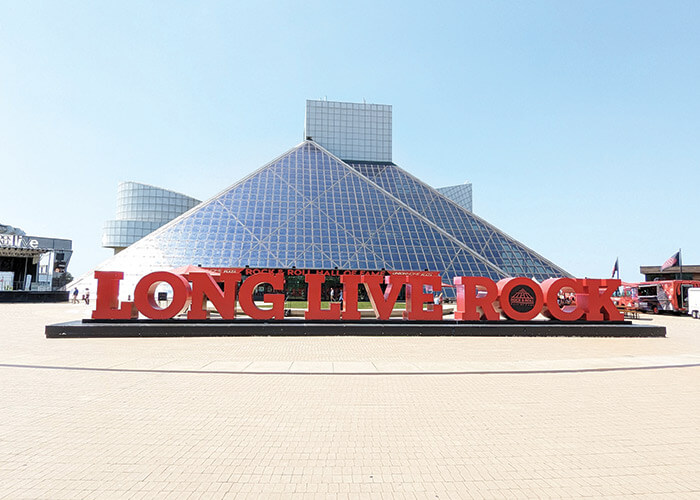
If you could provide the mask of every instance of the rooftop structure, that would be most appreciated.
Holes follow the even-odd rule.
[[[683,264],[682,269],[682,277],[680,267],[677,265],[661,270],[661,266],[640,266],[640,273],[645,276],[645,281],[672,280],[678,279],[695,280],[700,280],[700,265],[687,265]]]
[[[465,183],[451,186],[436,188],[437,191],[446,197],[450,199],[463,208],[471,212],[473,208],[472,185],[469,181]]]
[[[306,100],[306,111],[305,137],[312,140],[339,158],[346,160],[384,162],[392,162],[392,109],[391,105],[349,103],[319,100]]]
[[[103,247],[112,248],[117,253],[191,208],[200,203],[200,201],[180,193],[149,185],[129,181],[118,184],[117,203],[117,219],[105,221],[102,243]]]

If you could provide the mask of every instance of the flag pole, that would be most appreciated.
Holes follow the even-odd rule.
[[[680,280],[684,279],[683,278],[682,267],[682,259],[681,250],[679,247],[678,256],[679,266],[680,276]],[[680,285],[681,295],[680,293],[681,303],[680,307],[681,309],[684,307],[683,290],[682,281]]]

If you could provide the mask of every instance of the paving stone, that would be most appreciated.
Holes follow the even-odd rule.
[[[43,325],[88,316],[88,308],[74,305],[0,305],[0,499],[115,498],[441,498],[698,498],[700,494],[700,321],[675,316],[644,317],[641,321],[667,325],[669,335],[664,339],[470,338],[287,338],[45,339]]]

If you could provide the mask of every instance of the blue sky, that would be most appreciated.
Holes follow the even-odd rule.
[[[117,183],[122,180],[144,182],[206,199],[302,141],[305,99],[322,99],[393,104],[395,162],[430,185],[439,186],[473,181],[474,212],[577,276],[608,277],[618,256],[623,280],[640,280],[639,265],[659,265],[681,247],[685,264],[700,264],[699,201],[700,165],[700,2],[343,2],[2,2],[0,9],[0,223],[19,226],[31,235],[72,238],[75,252],[69,270],[79,276],[112,253],[100,246],[102,224],[115,216]]]

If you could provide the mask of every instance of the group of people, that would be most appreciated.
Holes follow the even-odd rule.
[[[90,292],[88,288],[86,288],[84,294],[83,292],[81,300],[86,304],[89,305],[90,301]],[[79,302],[78,298],[79,292],[78,288],[77,287],[73,290],[72,294],[72,298],[71,302],[74,304],[78,304]]]
[[[562,293],[560,292],[557,297],[558,304],[560,307],[572,305],[576,305],[576,301],[575,294],[571,293]]]
[[[342,306],[343,300],[343,292],[342,287],[337,290],[333,288],[331,288],[329,294],[330,298],[330,302],[340,302]]]

